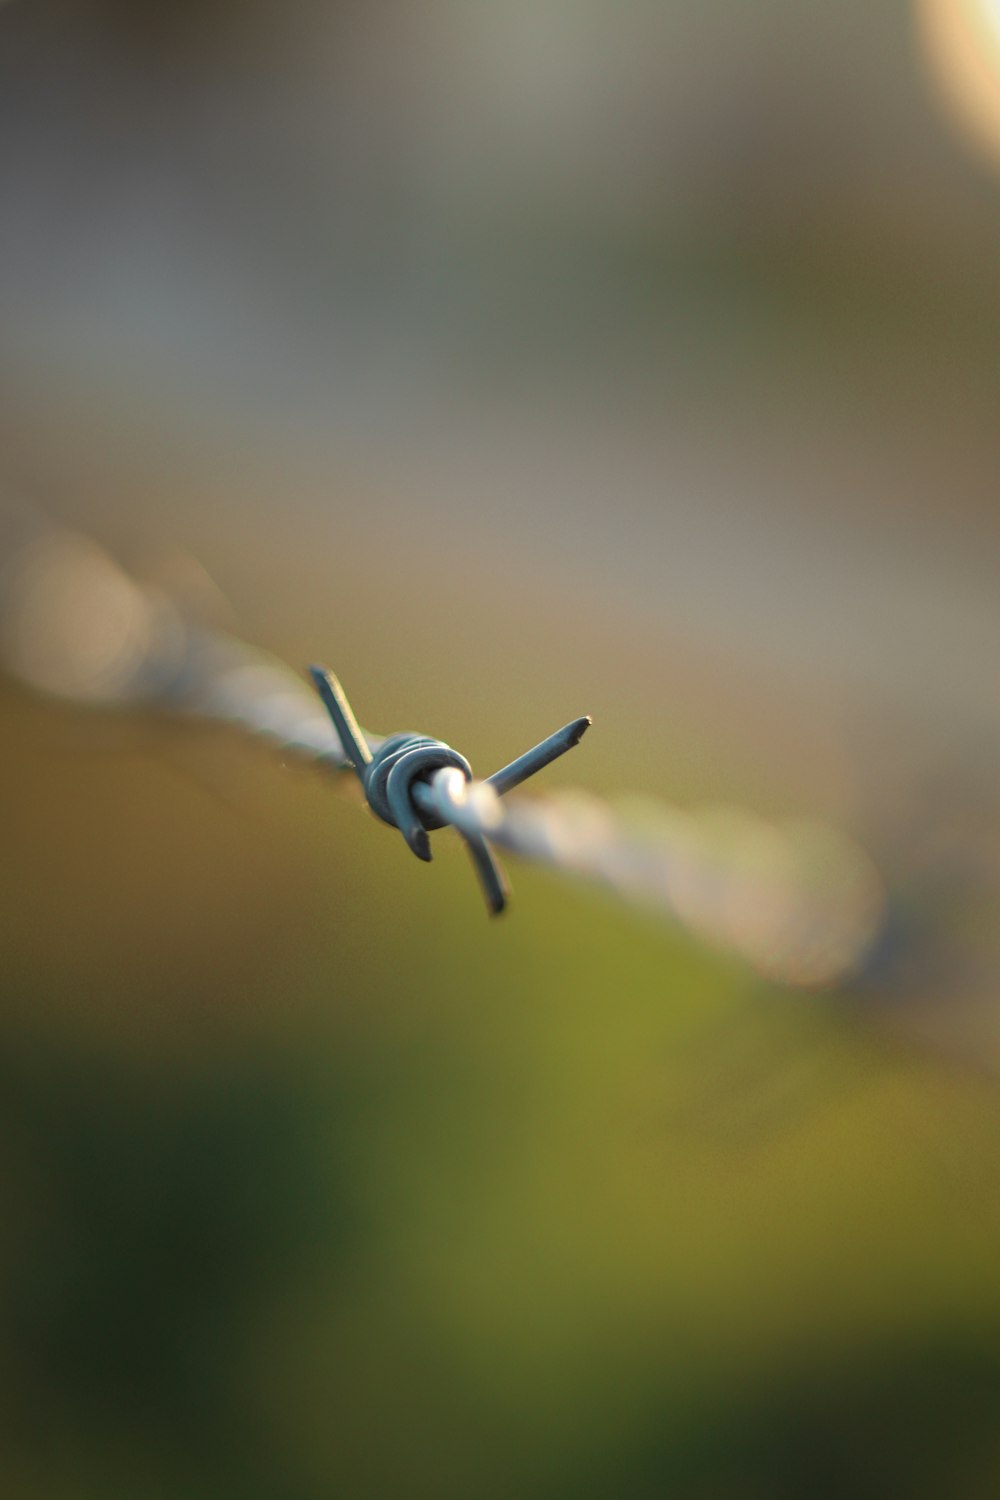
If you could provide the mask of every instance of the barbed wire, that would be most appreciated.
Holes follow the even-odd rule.
[[[378,817],[400,828],[414,852],[429,859],[428,831],[450,825],[466,840],[492,912],[502,910],[508,891],[492,847],[611,890],[631,904],[674,919],[703,941],[743,956],[761,975],[792,985],[841,985],[863,973],[884,926],[885,900],[882,883],[870,859],[850,836],[828,824],[801,820],[771,822],[739,808],[683,810],[648,797],[621,797],[611,803],[577,790],[529,798],[504,794],[579,741],[590,720],[580,718],[490,779],[475,779],[465,758],[438,740],[416,735],[377,736],[359,729],[338,681],[322,668],[312,672],[324,702],[291,667],[219,626],[206,625],[160,588],[132,577],[97,543],[21,505],[0,511],[0,665],[30,688],[68,702],[107,709],[151,708],[166,714],[229,726],[332,774],[355,770]]]

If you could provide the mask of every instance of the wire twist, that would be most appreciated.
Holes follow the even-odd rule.
[[[432,859],[429,833],[452,821],[465,841],[482,887],[488,910],[495,916],[504,910],[509,892],[506,878],[483,833],[478,828],[442,815],[435,789],[449,806],[455,800],[454,775],[443,778],[440,773],[457,771],[466,785],[474,780],[469,760],[442,741],[412,732],[392,734],[372,749],[335,674],[317,665],[308,670],[329,714],[346,758],[356,771],[371,810],[383,821],[399,830],[413,853],[426,863]],[[498,796],[518,785],[576,745],[591,723],[588,715],[575,720],[490,777],[484,783]]]

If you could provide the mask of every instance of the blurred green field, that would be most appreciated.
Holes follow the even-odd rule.
[[[516,908],[489,926],[462,857],[442,836],[435,866],[422,870],[352,797],[220,734],[93,721],[5,696],[2,1117],[4,1458],[9,1493],[44,1496],[720,1495],[989,1495],[998,1475],[998,1113],[996,1087],[971,1067],[912,1043],[872,1001],[774,991],[680,936],[537,872],[516,868]]]

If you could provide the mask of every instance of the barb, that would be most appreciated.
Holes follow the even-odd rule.
[[[869,859],[852,840],[830,827],[802,822],[774,824],[734,808],[687,812],[647,799],[621,799],[614,807],[580,792],[530,799],[505,795],[578,743],[591,721],[579,718],[484,780],[476,780],[465,757],[440,741],[419,735],[374,736],[361,729],[337,679],[319,667],[311,675],[323,705],[288,666],[221,630],[198,625],[160,591],[131,578],[97,545],[24,509],[0,515],[0,540],[8,533],[0,562],[0,665],[34,689],[83,705],[123,708],[145,705],[167,713],[228,724],[329,771],[354,769],[377,816],[398,828],[417,857],[430,859],[429,832],[450,824],[465,841],[491,911],[503,910],[508,890],[494,848],[604,886],[635,906],[675,919],[704,941],[736,952],[767,977],[802,986],[841,983],[862,972],[884,925],[883,886]]]
[[[309,670],[320,697],[328,709],[343,750],[358,775],[371,809],[384,821],[400,830],[413,853],[426,862],[431,860],[429,832],[452,821],[465,841],[480,879],[489,912],[498,916],[507,906],[506,878],[490,849],[484,830],[475,826],[462,826],[449,815],[443,817],[433,795],[432,774],[456,769],[467,784],[472,780],[471,767],[465,758],[443,742],[413,734],[398,734],[383,742],[373,754],[337,677],[326,669],[313,665]],[[578,744],[592,720],[587,715],[572,722],[490,777],[487,783],[497,796],[521,783]]]

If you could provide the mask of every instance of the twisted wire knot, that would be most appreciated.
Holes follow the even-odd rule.
[[[435,807],[432,795],[436,774],[446,770],[458,770],[467,784],[473,780],[469,760],[442,741],[415,733],[397,733],[376,744],[375,750],[359,726],[339,680],[328,670],[313,665],[309,673],[331,718],[345,756],[359,777],[369,806],[380,819],[399,830],[413,853],[425,862],[432,860],[429,833],[445,826],[448,819]],[[501,796],[576,745],[592,721],[582,716],[485,780]],[[504,910],[508,895],[505,877],[484,836],[465,827],[459,830],[469,850],[492,915]]]
[[[427,781],[434,771],[450,767],[460,770],[466,782],[472,780],[472,769],[467,759],[442,741],[412,733],[397,733],[387,738],[375,751],[362,777],[363,788],[370,807],[383,821],[399,829],[411,850],[425,862],[431,859],[429,832],[446,826],[442,818],[417,806],[412,795],[414,784],[420,780]]]

